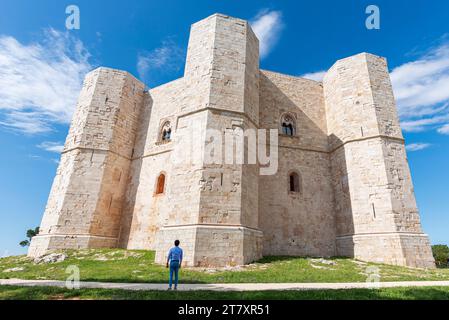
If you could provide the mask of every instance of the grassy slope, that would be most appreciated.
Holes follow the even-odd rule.
[[[68,299],[119,300],[210,300],[250,300],[255,299],[262,300],[266,299],[287,300],[387,300],[391,299],[398,300],[449,300],[449,287],[440,288],[434,287],[412,288],[359,289],[337,290],[289,291],[276,291],[224,292],[202,291],[187,292],[147,291],[134,291],[103,289],[92,289],[70,290],[61,288],[47,287],[18,287],[0,286],[0,300],[64,300]]]
[[[376,264],[368,264],[344,258],[338,258],[332,259],[336,265],[328,265],[316,262],[309,258],[285,257],[268,257],[240,271],[218,271],[214,273],[209,273],[198,269],[194,270],[186,268],[181,270],[181,279],[183,283],[205,283],[284,282],[365,282],[367,277],[366,270],[368,266],[374,266],[380,269],[381,281],[434,280],[449,280],[449,269],[423,270]],[[88,281],[131,282],[142,282],[165,283],[167,278],[167,270],[162,266],[154,264],[154,252],[148,251],[131,251],[116,249],[67,251],[69,258],[62,262],[50,264],[34,264],[32,260],[24,256],[9,257],[0,259],[0,278],[43,279],[65,280],[68,275],[64,272],[69,265],[77,265],[80,269],[81,280]],[[13,272],[5,272],[5,270],[18,267],[24,268],[24,270]]]

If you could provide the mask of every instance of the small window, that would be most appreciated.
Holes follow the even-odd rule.
[[[289,114],[286,114],[282,116],[281,121],[281,133],[284,135],[290,136],[294,136],[296,133],[296,127],[295,120],[293,116]]]
[[[164,129],[163,133],[162,134],[162,139],[163,141],[167,141],[171,140],[171,128],[167,128],[169,129]]]
[[[162,173],[158,176],[157,181],[156,190],[156,194],[162,194],[164,193],[165,185],[165,174]]]
[[[171,141],[171,137],[172,131],[171,125],[169,121],[167,121],[162,125],[160,130],[159,137],[158,141],[164,143],[169,142]]]
[[[299,193],[300,191],[300,180],[299,175],[295,172],[293,172],[289,174],[289,191],[292,193]]]

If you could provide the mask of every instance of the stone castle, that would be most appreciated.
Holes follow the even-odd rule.
[[[163,263],[174,240],[179,239],[185,252],[185,264],[189,266],[217,266],[246,264],[268,255],[315,256],[346,256],[368,261],[416,267],[434,267],[429,238],[422,231],[402,134],[385,58],[363,53],[337,61],[320,82],[259,69],[259,42],[247,21],[216,14],[192,25],[184,74],[182,78],[149,90],[142,83],[127,72],[101,67],[86,75],[38,235],[32,239],[29,256],[39,256],[51,250],[87,248],[120,248],[156,250],[156,262]],[[201,146],[193,151],[202,159],[208,128],[225,132],[241,129],[277,129],[278,167],[273,175],[259,175],[261,164],[221,164],[177,162],[175,158],[187,145],[179,142],[188,128],[197,128],[199,133],[194,139]]]

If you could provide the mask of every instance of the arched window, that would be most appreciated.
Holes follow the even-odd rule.
[[[172,131],[170,122],[168,121],[166,121],[162,126],[160,130],[159,139],[160,142],[167,142],[171,141],[171,135]]]
[[[157,180],[156,191],[155,193],[158,194],[162,194],[164,193],[165,185],[165,175],[166,174],[162,173],[158,176]]]
[[[293,116],[289,114],[284,114],[281,118],[281,120],[280,125],[282,134],[289,136],[294,136],[296,133],[296,125],[295,120]]]
[[[289,175],[289,192],[294,193],[299,193],[300,191],[300,179],[299,174],[295,172],[291,172]]]

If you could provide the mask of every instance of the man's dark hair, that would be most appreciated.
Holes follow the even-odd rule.
[[[179,246],[180,242],[179,240],[175,240],[174,244],[176,245],[174,246]]]

